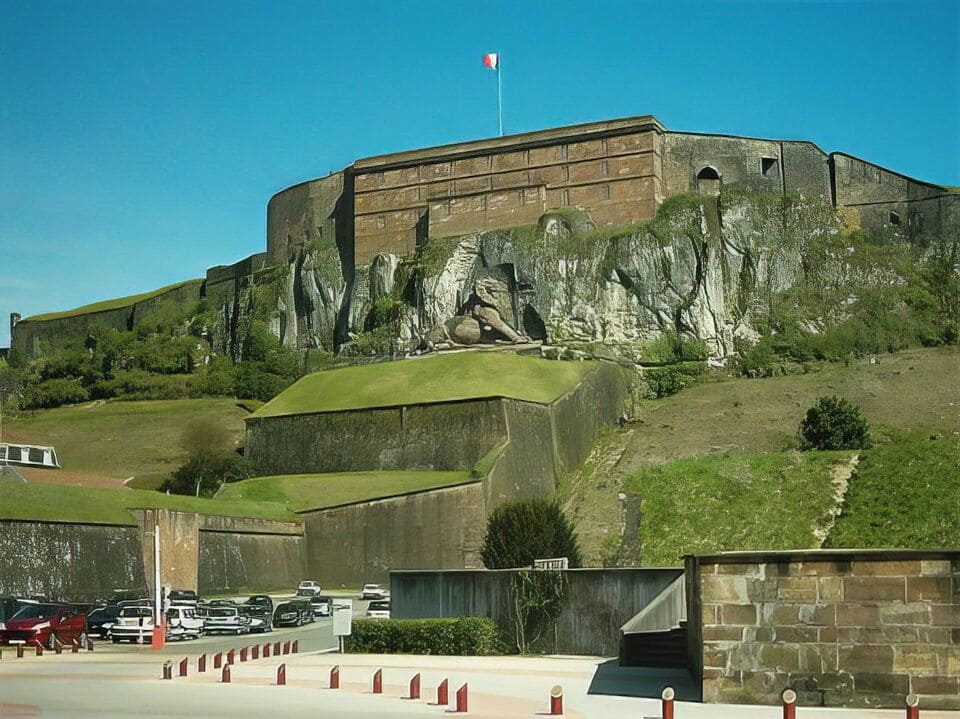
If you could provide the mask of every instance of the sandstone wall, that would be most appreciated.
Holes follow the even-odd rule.
[[[392,569],[480,567],[479,550],[484,536],[486,515],[481,483],[475,483],[304,513],[307,548],[306,566],[308,575],[325,586],[355,586],[368,582],[386,582]]]
[[[284,189],[269,200],[267,208],[267,248],[270,264],[286,264],[297,251],[301,250],[313,240],[322,239],[336,240],[337,224],[336,209],[344,189],[344,172],[337,172],[326,177],[309,181]]]
[[[834,550],[813,552],[740,553],[688,558],[690,642],[694,656],[693,669],[702,674],[704,702],[778,703],[780,693],[789,686],[798,692],[800,705],[902,707],[905,694],[920,694],[922,707],[960,708],[960,551],[858,550]],[[698,649],[697,637],[702,636],[702,650]]]
[[[126,526],[20,521],[0,521],[0,595],[41,595],[56,599],[82,601],[107,596],[115,589],[146,590],[139,532],[135,526]]]
[[[246,452],[261,474],[282,474],[387,469],[468,470],[506,436],[506,429],[502,401],[497,398],[462,402],[419,405],[389,408],[247,419]]]
[[[621,569],[579,569],[564,572],[566,583],[565,598],[555,631],[538,647],[547,652],[609,656],[617,654],[620,627],[648,604],[682,573],[679,569]],[[493,618],[510,637],[514,635],[513,587],[515,570],[477,570],[469,571],[390,571],[392,617],[411,618],[479,616]]]

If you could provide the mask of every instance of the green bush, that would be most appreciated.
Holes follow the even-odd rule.
[[[566,517],[557,503],[546,499],[533,499],[502,504],[493,511],[488,519],[486,536],[481,550],[481,558],[488,569],[531,567],[535,559],[568,557],[570,568],[579,568],[582,562],[580,550],[572,524]]]
[[[47,408],[87,401],[90,397],[88,390],[82,386],[80,380],[73,378],[58,378],[46,380],[37,384],[26,387],[24,394],[24,407],[29,408]]]
[[[496,655],[505,653],[505,644],[500,630],[492,619],[479,617],[463,617],[444,619],[416,619],[358,620],[353,622],[352,633],[346,640],[346,651],[354,653],[383,653],[433,655]]]
[[[191,375],[169,375],[155,374],[142,370],[117,371],[112,378],[99,381],[90,387],[90,396],[97,399],[120,398],[130,400],[182,399],[191,396]]]
[[[842,398],[835,396],[819,398],[814,406],[809,409],[800,425],[801,449],[833,450],[870,448],[871,442],[867,423],[858,408]]]
[[[643,372],[643,377],[648,389],[647,395],[651,398],[662,398],[675,394],[683,389],[696,383],[705,370],[704,364],[698,362],[685,362],[677,364],[647,369]]]
[[[222,454],[207,452],[197,452],[190,456],[186,463],[172,473],[160,486],[160,490],[176,494],[210,497],[214,495],[221,484],[250,478],[253,474],[253,464],[247,459],[234,453]]]

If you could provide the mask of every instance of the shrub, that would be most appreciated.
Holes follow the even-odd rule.
[[[500,631],[493,619],[478,617],[463,617],[444,619],[414,619],[358,620],[353,622],[352,633],[346,640],[346,651],[356,653],[386,653],[432,655],[495,655],[505,653],[505,645]]]
[[[496,508],[489,517],[486,536],[481,551],[482,560],[488,569],[530,567],[535,559],[567,557],[571,568],[581,567],[581,555],[572,524],[565,516],[557,503],[542,498],[503,504]]]
[[[871,444],[867,423],[858,408],[842,398],[835,396],[819,398],[814,406],[809,409],[800,425],[799,432],[801,436],[801,449],[836,450],[869,448]]]
[[[212,497],[222,484],[250,478],[253,474],[253,464],[247,459],[234,453],[218,455],[204,452],[191,455],[187,461],[170,475],[160,486],[160,491],[168,491],[174,494],[191,495]]]
[[[24,394],[24,406],[28,408],[46,408],[69,404],[84,402],[89,399],[89,392],[78,379],[70,378],[58,378],[44,381],[38,384],[27,387]]]
[[[265,369],[266,362],[247,361],[237,364],[235,378],[236,396],[241,399],[256,399],[267,402],[288,387],[294,379],[270,372]]]
[[[667,366],[645,369],[643,377],[648,389],[647,395],[651,398],[662,398],[675,394],[685,388],[695,384],[704,371],[704,364],[697,362],[686,362]]]

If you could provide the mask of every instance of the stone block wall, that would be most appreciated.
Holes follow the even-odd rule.
[[[921,696],[921,707],[960,708],[960,551],[833,550],[812,552],[732,553],[687,559],[690,638],[694,670],[702,676],[704,702],[775,703],[785,688],[797,690],[800,705],[902,707],[905,695],[912,692]]]
[[[338,205],[345,188],[344,172],[336,172],[326,177],[301,183],[278,192],[269,200],[267,208],[267,250],[270,264],[286,264],[291,257],[313,240],[324,238],[336,241]]]

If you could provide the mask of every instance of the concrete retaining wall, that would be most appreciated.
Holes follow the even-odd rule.
[[[706,702],[777,703],[781,692],[788,687],[798,691],[800,705],[902,707],[906,693],[919,694],[922,707],[960,709],[960,551],[860,550],[831,550],[812,552],[735,553],[687,558],[688,594],[689,639],[694,671],[702,678],[703,698]]]
[[[485,531],[485,517],[483,491],[480,482],[459,486],[304,513],[307,548],[307,574],[325,586],[356,585],[361,582],[386,582],[390,569],[449,568],[480,566],[479,551]]]
[[[88,600],[109,595],[115,589],[146,590],[139,530],[134,526],[125,526],[17,521],[0,521],[0,595],[26,595],[37,594],[59,599]]]
[[[243,534],[201,531],[199,535],[198,585],[200,594],[262,591],[280,589],[292,591],[307,574],[305,570],[305,541],[301,535],[273,534]]]
[[[547,652],[607,656],[615,656],[618,650],[619,628],[648,604],[683,572],[678,569],[580,569],[563,572],[567,582],[564,605],[556,626],[556,633],[540,643],[539,648]],[[516,570],[476,570],[472,571],[390,572],[392,616],[398,618],[480,616],[493,618],[510,637],[514,636],[513,584]]]

